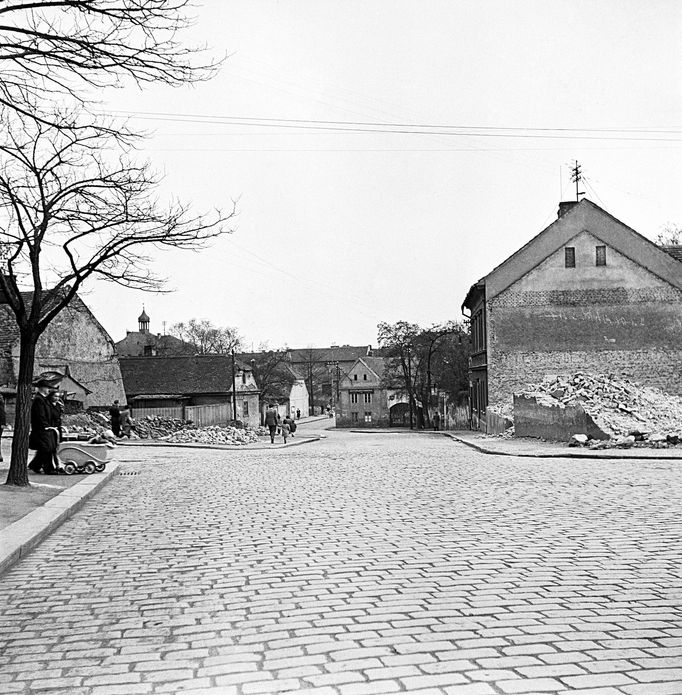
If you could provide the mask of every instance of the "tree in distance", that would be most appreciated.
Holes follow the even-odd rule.
[[[15,428],[7,484],[28,486],[27,459],[33,368],[37,341],[54,318],[63,310],[87,282],[99,279],[135,289],[156,290],[163,288],[164,279],[151,271],[149,252],[159,249],[199,250],[215,238],[230,231],[226,223],[235,213],[192,214],[180,201],[158,202],[158,180],[146,164],[138,165],[120,152],[117,138],[97,127],[72,127],[75,121],[67,115],[53,114],[54,125],[18,115],[14,110],[1,108],[0,119],[6,126],[0,133],[0,247],[3,256],[0,277],[0,292],[14,315],[19,332],[20,345]]]
[[[170,333],[184,342],[191,353],[200,355],[217,354],[229,354],[241,348],[242,340],[236,328],[230,327],[219,327],[206,320],[190,319],[187,323],[181,322],[174,325],[170,328]]]

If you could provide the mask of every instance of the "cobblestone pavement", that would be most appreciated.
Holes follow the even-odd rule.
[[[507,458],[479,454],[442,436],[329,433],[329,439],[293,449],[242,452],[181,449],[121,449],[121,474],[27,558],[0,577],[0,693],[60,693],[71,695],[105,695],[185,692],[236,695],[288,692],[345,695],[405,692],[421,695],[484,695],[496,693],[560,693],[654,695],[682,693],[682,477],[678,462],[621,462]]]

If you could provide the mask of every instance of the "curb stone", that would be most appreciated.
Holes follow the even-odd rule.
[[[500,449],[490,449],[473,442],[449,433],[444,433],[455,441],[478,451],[484,454],[491,455],[530,458],[561,458],[584,459],[599,460],[603,459],[608,460],[634,460],[667,461],[682,460],[682,452],[675,455],[657,455],[641,454],[624,456],[616,453],[598,453],[587,450],[570,451],[562,452],[553,451],[543,452],[517,452]]]
[[[113,477],[120,465],[116,460],[107,464],[106,470],[100,474],[92,474],[49,500],[44,504],[0,531],[0,575],[25,556],[78,510],[102,487]]]
[[[131,447],[153,447],[176,448],[189,448],[234,451],[250,451],[267,450],[287,448],[313,442],[318,441],[323,437],[320,436],[300,438],[295,441],[288,442],[287,444],[279,443],[272,444],[244,445],[215,444],[195,442],[181,442],[175,443],[162,440],[146,440],[118,441],[116,446]]]

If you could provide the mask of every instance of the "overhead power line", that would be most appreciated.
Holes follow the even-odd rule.
[[[110,111],[111,113],[140,119],[187,123],[234,126],[244,126],[309,131],[422,135],[527,139],[614,140],[622,141],[677,142],[682,141],[682,137],[668,137],[682,134],[682,130],[659,128],[565,128],[484,126],[412,123],[371,122],[365,121],[342,121],[210,115],[158,112],[125,111]]]

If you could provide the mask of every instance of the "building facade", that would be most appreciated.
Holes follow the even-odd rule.
[[[109,406],[115,399],[123,401],[125,397],[120,366],[112,339],[86,305],[77,295],[67,307],[58,314],[38,340],[34,365],[34,374],[50,371],[58,372],[66,377],[65,384],[73,384],[72,390],[67,392],[67,398],[85,408]],[[20,341],[15,319],[9,307],[0,300],[0,392],[4,394],[11,423],[14,416],[14,405],[20,354]]]
[[[127,401],[132,408],[133,417],[156,415],[194,421],[198,425],[226,425],[236,419],[255,428],[260,424],[259,403],[259,391],[250,366],[238,360],[234,361],[234,391],[233,386],[233,361],[231,355],[195,355],[191,356],[157,357],[132,357],[120,359]]]
[[[558,219],[471,288],[461,308],[470,321],[472,348],[470,367],[470,400],[474,427],[485,422],[487,405],[507,402],[513,393],[543,379],[545,375],[577,372],[613,373],[640,383],[656,386],[675,394],[682,393],[682,263],[670,253],[639,234],[585,198],[577,203],[561,203]]]

